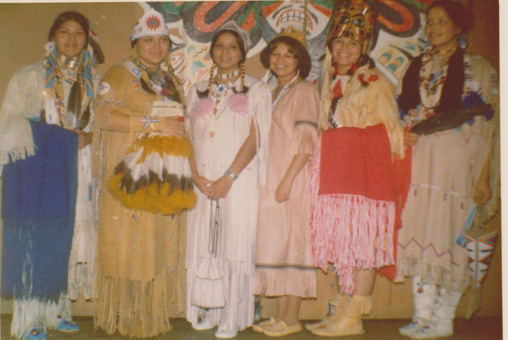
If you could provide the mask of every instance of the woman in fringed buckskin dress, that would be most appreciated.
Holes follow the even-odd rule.
[[[185,212],[179,215],[172,211],[163,211],[155,194],[164,192],[163,188],[177,184],[173,192],[184,194],[192,187],[189,168],[187,173],[184,168],[175,182],[169,175],[166,160],[182,163],[182,158],[168,154],[170,146],[183,145],[188,141],[187,149],[183,148],[188,157],[192,152],[188,139],[182,137],[185,132],[184,125],[174,117],[166,117],[169,109],[165,103],[170,103],[174,106],[182,106],[184,100],[179,81],[173,73],[169,56],[171,45],[168,29],[161,14],[150,8],[134,27],[131,39],[133,54],[128,60],[109,69],[102,78],[97,97],[92,106],[96,114],[94,149],[94,175],[98,177],[100,184],[97,269],[97,295],[95,314],[96,325],[111,335],[117,331],[124,336],[145,338],[153,337],[171,330],[170,317],[182,316],[184,311],[185,281],[184,255],[185,237]],[[149,139],[152,134],[164,134],[163,139],[158,139],[162,144],[166,139],[173,142],[164,145],[167,150],[128,162],[134,151],[150,150],[150,141],[156,142],[156,137]],[[159,165],[158,170],[146,171],[152,162]]]
[[[413,283],[414,312],[413,322],[399,329],[401,334],[416,339],[438,338],[452,335],[455,311],[463,292],[469,285],[468,259],[467,250],[458,245],[457,238],[466,225],[466,221],[475,204],[479,206],[486,204],[484,220],[490,218],[496,211],[499,199],[499,159],[494,147],[496,141],[493,135],[498,118],[498,77],[488,62],[481,58],[465,52],[465,46],[461,45],[461,37],[471,29],[472,17],[460,2],[445,0],[438,0],[427,9],[425,32],[430,44],[410,65],[402,82],[402,91],[399,102],[401,113],[409,126],[438,114],[444,115],[443,124],[453,111],[491,104],[493,109],[475,117],[455,128],[426,135],[409,134],[406,143],[412,147],[412,159],[410,185],[406,204],[402,216],[403,226],[399,234],[398,247],[398,273],[401,279],[405,276],[411,276]]]

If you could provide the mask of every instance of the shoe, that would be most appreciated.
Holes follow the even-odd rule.
[[[345,316],[340,321],[332,323],[322,327],[311,330],[312,333],[319,336],[336,337],[343,336],[364,334],[365,332],[362,321],[362,316],[370,314],[372,309],[371,296],[353,296],[346,309]]]
[[[303,330],[301,323],[297,323],[291,326],[287,326],[285,322],[284,321],[280,321],[270,326],[268,326],[263,330],[263,334],[274,337],[285,336],[291,334],[297,333]]]
[[[47,340],[46,334],[42,331],[42,329],[38,327],[34,327],[29,333],[28,335],[22,338],[22,340]]]
[[[79,332],[79,327],[75,322],[62,319],[59,323],[57,329],[58,331],[66,333],[75,333]]]
[[[273,325],[275,323],[275,319],[273,318],[271,318],[269,319],[252,326],[253,331],[258,333],[262,333],[264,328],[267,326]]]
[[[306,324],[305,327],[307,330],[312,331],[313,329],[324,328],[329,324],[339,322],[345,315],[345,311],[350,300],[350,298],[346,295],[338,294],[337,299],[331,301],[329,303],[335,307],[331,314],[324,319],[318,322],[310,323]]]
[[[420,328],[423,327],[423,323],[418,320],[416,320],[406,325],[399,328],[399,334],[409,337]]]
[[[215,332],[215,337],[221,339],[227,339],[232,338],[237,336],[238,330],[237,328],[232,329],[228,329],[220,328]]]
[[[433,339],[444,338],[449,337],[453,335],[453,327],[450,322],[446,323],[442,323],[435,325],[427,325],[420,327],[410,335],[410,339]]]
[[[214,328],[216,325],[209,322],[208,318],[206,318],[195,324],[192,324],[192,328],[199,331],[208,330]]]

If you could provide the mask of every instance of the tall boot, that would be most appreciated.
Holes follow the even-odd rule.
[[[414,308],[414,312],[412,322],[398,329],[401,335],[411,337],[413,333],[422,327],[426,326],[432,320],[434,305],[435,305],[438,291],[436,286],[431,284],[423,283],[419,276],[415,276],[412,281]]]
[[[372,301],[371,296],[363,296],[355,295],[350,300],[346,308],[344,317],[337,321],[329,324],[323,328],[318,328],[311,331],[314,335],[333,337],[339,336],[356,335],[364,334],[365,332],[363,328],[362,317],[364,315],[368,315],[372,310]]]
[[[334,308],[332,312],[324,319],[318,322],[314,323],[306,324],[305,327],[307,330],[312,331],[313,329],[322,328],[326,327],[329,323],[338,322],[345,316],[345,312],[350,300],[350,296],[337,293],[337,299],[329,301]]]
[[[455,316],[456,309],[462,295],[462,292],[449,290],[443,287],[439,287],[436,304],[435,305],[431,322],[412,334],[411,339],[436,339],[453,335],[453,320]]]

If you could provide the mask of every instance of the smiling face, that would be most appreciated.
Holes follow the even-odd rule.
[[[332,41],[331,46],[331,53],[334,60],[338,66],[338,70],[340,74],[346,74],[353,64],[354,64],[359,60],[361,53],[362,49],[362,45],[358,41],[351,38],[345,37],[337,37]]]
[[[431,45],[432,45],[438,50],[443,51],[456,48],[459,44],[459,38],[462,31],[453,22],[449,17],[446,11],[440,7],[433,7],[428,11],[426,19],[425,32],[427,38]]]
[[[157,70],[160,64],[164,61],[170,50],[171,46],[171,42],[170,38],[166,35],[155,35],[153,36],[148,36],[142,37],[137,40],[135,44],[135,48],[139,58],[140,62],[153,71]]]
[[[212,49],[212,58],[215,64],[217,65],[219,73],[224,74],[234,72],[238,67],[242,58],[242,53],[238,44],[237,40],[233,34],[228,32],[225,32],[218,37],[215,44]]]
[[[297,73],[298,69],[298,60],[296,57],[295,53],[291,52],[290,48],[287,44],[283,43],[279,43],[277,47],[273,51],[270,55],[270,68],[277,77],[279,82],[285,82],[289,81],[295,77]]]
[[[63,23],[56,31],[53,37],[58,53],[63,56],[72,58],[78,56],[82,52],[85,47],[86,43],[86,33],[79,23],[73,20],[70,20]]]

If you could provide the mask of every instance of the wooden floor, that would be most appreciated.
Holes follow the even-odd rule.
[[[446,339],[453,340],[499,340],[503,339],[502,332],[502,317],[484,317],[482,318],[474,318],[468,321],[464,319],[457,319],[455,322],[455,335]],[[337,338],[335,339],[369,340],[406,340],[409,338],[399,335],[397,329],[405,324],[410,320],[396,320],[389,319],[385,320],[365,320],[364,327],[366,331],[365,335]],[[76,317],[75,320],[81,328],[81,332],[71,335],[65,334],[54,331],[47,332],[48,340],[58,340],[62,339],[73,340],[93,339],[124,340],[129,338],[121,336],[117,333],[113,335],[108,335],[101,331],[94,331],[93,320],[91,317]],[[214,334],[215,330],[201,331],[200,332],[193,330],[189,323],[182,319],[177,319],[173,321],[173,331],[167,333],[152,339],[163,340],[192,340],[215,339]],[[9,336],[11,315],[2,315],[1,320],[1,339],[8,340],[15,339]],[[244,340],[269,339],[269,337],[253,332],[251,328],[239,333],[235,339]],[[325,339],[314,335],[305,330],[299,333],[281,338],[282,339],[302,340]]]

